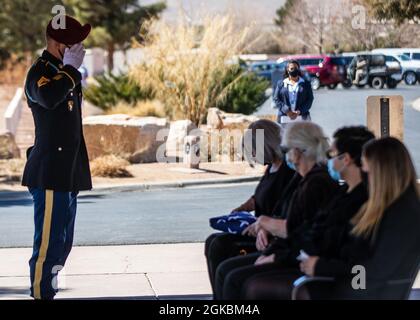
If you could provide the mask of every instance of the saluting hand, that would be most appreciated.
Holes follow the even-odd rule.
[[[77,69],[79,69],[83,62],[84,57],[86,52],[82,44],[80,43],[79,43],[74,45],[70,48],[66,48],[64,53],[63,62],[64,65],[70,65]]]

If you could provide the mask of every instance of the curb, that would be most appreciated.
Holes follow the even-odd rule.
[[[221,179],[195,180],[187,180],[178,182],[174,182],[168,183],[164,182],[145,184],[138,184],[116,185],[115,186],[109,185],[104,186],[96,187],[89,191],[83,191],[80,193],[85,195],[97,192],[97,193],[116,192],[123,192],[146,191],[168,189],[173,189],[189,187],[198,186],[202,186],[224,184],[234,184],[252,182],[256,182],[260,180],[262,176],[250,176],[246,177]],[[26,190],[0,190],[0,194],[10,192],[18,192],[27,191]]]
[[[415,110],[420,112],[420,98],[416,100],[412,103],[413,110],[414,108]]]
[[[90,191],[87,191],[87,193],[92,192],[125,192],[142,191],[146,191],[164,189],[172,189],[189,187],[196,186],[202,186],[222,184],[231,184],[251,182],[256,182],[260,180],[261,176],[252,176],[250,177],[231,178],[223,179],[194,180],[179,181],[181,182],[163,183],[137,184],[127,185],[107,186],[94,188]]]

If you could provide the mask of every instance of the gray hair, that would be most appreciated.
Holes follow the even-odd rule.
[[[296,148],[303,151],[303,156],[318,163],[326,163],[326,153],[329,148],[328,138],[325,135],[321,127],[313,122],[305,121],[300,122],[292,123],[287,126],[283,139],[283,145],[289,148]]]
[[[264,163],[272,163],[276,159],[283,159],[284,155],[281,148],[282,132],[280,125],[275,122],[266,119],[262,119],[250,124],[244,135],[243,142],[245,157],[248,161],[254,158],[257,162]],[[259,130],[263,130],[264,145],[263,148],[257,145],[258,140],[257,137]],[[251,156],[255,152],[255,157]]]

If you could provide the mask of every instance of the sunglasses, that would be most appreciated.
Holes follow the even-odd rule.
[[[326,156],[328,160],[336,158],[341,156],[345,153],[344,152],[340,153],[336,153],[338,152],[331,150],[329,150],[326,152]]]

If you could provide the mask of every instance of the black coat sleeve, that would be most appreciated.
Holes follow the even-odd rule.
[[[417,199],[414,199],[415,195],[412,195],[412,199],[405,198],[391,209],[385,212],[375,239],[374,252],[373,256],[366,264],[366,271],[369,278],[378,280],[389,279],[392,277],[405,277],[404,270],[410,264],[406,261],[415,261],[419,255],[420,249],[420,236],[419,232],[420,224],[420,206]]]
[[[358,264],[362,264],[372,255],[371,244],[371,238],[356,237],[349,234],[346,241],[344,241],[339,257],[320,257],[315,266],[315,276],[340,277],[347,277],[351,276],[351,272],[353,267]],[[347,231],[350,232],[351,228]]]
[[[299,196],[294,200],[293,207],[287,218],[287,225],[289,237],[294,237],[307,230],[311,227],[318,211],[326,206],[333,196],[338,187],[334,184],[328,181],[323,177],[313,178],[299,193]]]
[[[43,62],[38,62],[33,68],[29,74],[25,85],[28,98],[33,102],[47,109],[55,109],[57,105],[65,99],[70,90],[74,89],[81,81],[81,75],[79,71],[70,65],[66,65],[53,76],[49,76],[47,67]]]
[[[392,205],[386,210],[377,230],[373,236],[373,246],[371,239],[365,239],[361,237],[356,238],[352,237],[353,243],[351,246],[344,246],[340,259],[329,259],[321,258],[316,265],[315,272],[316,275],[333,276],[342,276],[349,275],[352,267],[356,264],[365,265],[367,277],[375,281],[389,280],[393,277],[405,276],[405,269],[410,262],[416,263],[420,249],[420,236],[418,231],[420,224],[420,206],[416,195],[411,190],[411,194],[406,195]],[[371,250],[367,250],[368,246]]]
[[[283,87],[283,81],[278,81],[273,97],[273,100],[275,104],[276,108],[278,108],[283,114],[287,114],[288,111],[290,111],[290,108],[286,103],[282,97],[281,91]]]
[[[307,92],[306,97],[299,109],[300,109],[301,113],[307,113],[311,109],[314,99],[313,91],[311,85],[308,81],[305,81],[304,90]]]

